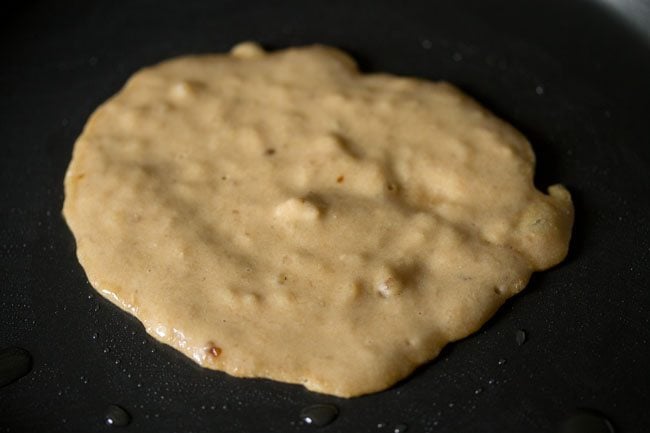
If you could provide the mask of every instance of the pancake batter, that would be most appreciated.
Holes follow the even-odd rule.
[[[180,57],[140,71],[123,88],[92,115],[76,144],[65,182],[64,215],[76,239],[78,257],[92,285],[109,300],[138,317],[153,337],[179,350],[203,366],[243,377],[261,377],[301,384],[314,391],[348,397],[383,390],[436,356],[444,345],[476,331],[509,298],[523,289],[532,272],[549,268],[566,257],[574,212],[568,191],[558,184],[543,193],[533,187],[534,155],[528,142],[521,134],[451,85],[383,74],[360,74],[353,60],[339,50],[318,45],[268,53],[254,43],[236,45],[230,54]]]

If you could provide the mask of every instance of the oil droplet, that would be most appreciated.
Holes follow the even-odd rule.
[[[328,404],[316,404],[307,407],[302,410],[300,414],[300,417],[305,423],[319,427],[330,424],[338,415],[338,410],[335,406]]]
[[[104,419],[106,424],[112,426],[120,427],[128,425],[131,421],[131,417],[129,413],[123,408],[117,405],[110,405],[106,408]]]
[[[615,431],[610,421],[597,412],[583,409],[575,412],[568,417],[561,425],[559,429],[559,433],[614,433]]]
[[[516,332],[516,341],[517,345],[521,346],[525,343],[527,338],[527,334],[525,330],[524,330],[521,329]]]
[[[12,347],[0,351],[0,388],[5,386],[26,375],[32,369],[32,359],[30,353],[23,349],[16,347]]]
[[[393,431],[395,433],[404,433],[408,430],[408,426],[405,424],[400,424],[396,425]]]

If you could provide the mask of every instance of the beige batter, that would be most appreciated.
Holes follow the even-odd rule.
[[[201,365],[243,377],[264,377],[303,385],[311,390],[347,397],[383,390],[436,356],[444,345],[476,331],[506,299],[524,288],[532,272],[548,268],[565,258],[574,213],[568,191],[558,184],[544,194],[533,188],[534,155],[526,138],[451,85],[382,74],[359,74],[353,60],[338,50],[318,45],[268,53],[251,43],[236,46],[230,54],[181,57],[137,72],[124,88],[94,113],[76,143],[66,180],[65,217],[76,238],[79,258],[93,286],[107,298],[139,318],[151,335],[183,352]]]

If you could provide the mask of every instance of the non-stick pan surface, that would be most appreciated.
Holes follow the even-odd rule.
[[[339,417],[321,432],[392,432],[398,424],[408,425],[408,432],[556,432],[563,419],[580,407],[604,412],[619,432],[647,432],[650,428],[650,291],[649,287],[650,161],[649,119],[650,111],[650,45],[644,33],[643,16],[628,20],[608,3],[563,0],[439,1],[399,2],[377,1],[85,1],[5,2],[0,21],[0,348],[21,346],[34,356],[30,374],[0,389],[0,432],[100,432],[115,429],[104,424],[103,415],[109,403],[123,406],[133,417],[125,432],[307,432],[315,428],[299,421],[298,412],[308,404],[328,402],[340,409]],[[447,348],[439,358],[386,392],[348,400],[311,393],[299,387],[262,380],[244,380],[201,369],[183,356],[149,338],[136,320],[95,294],[76,259],[74,239],[62,219],[63,179],[75,139],[92,110],[117,91],[137,69],[179,54],[225,51],[241,40],[257,40],[270,49],[317,42],[334,45],[352,53],[365,71],[382,71],[454,82],[526,134],[538,155],[538,187],[562,181],[574,195],[577,217],[569,257],[562,265],[534,277],[526,290],[506,304],[480,332]],[[514,337],[519,329],[527,331],[528,340],[520,347]]]

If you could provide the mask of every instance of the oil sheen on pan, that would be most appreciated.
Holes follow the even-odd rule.
[[[172,346],[205,367],[241,377],[262,377],[303,385],[313,391],[348,397],[384,390],[438,354],[444,345],[476,331],[506,300],[524,288],[532,272],[547,269],[565,258],[574,217],[570,193],[558,184],[541,193],[533,185],[535,156],[525,137],[450,84],[383,74],[362,74],[347,54],[322,45],[267,52],[254,43],[243,43],[229,53],[176,58],[137,72],[119,93],[95,110],[77,141],[65,180],[64,215],[77,241],[77,255],[92,285],[105,297],[140,319],[152,337]]]

